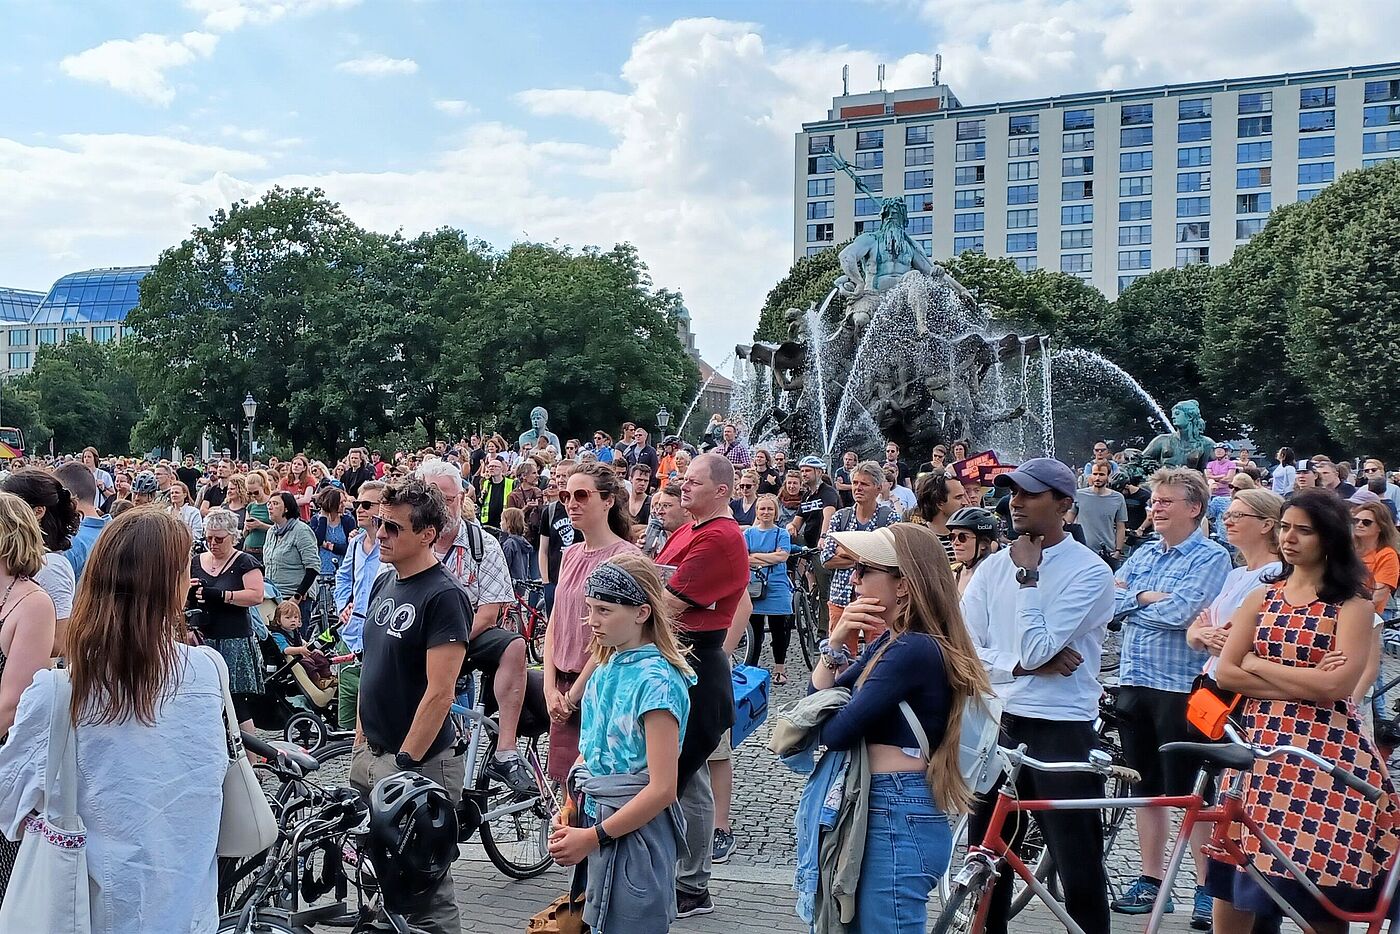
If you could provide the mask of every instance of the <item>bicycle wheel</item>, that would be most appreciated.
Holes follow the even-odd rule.
[[[266,860],[267,852],[246,858],[220,857],[217,861],[218,887],[217,892],[217,908],[222,913],[241,911],[251,893],[253,885]]]
[[[554,863],[547,850],[551,819],[558,807],[540,764],[536,741],[532,738],[521,738],[518,743],[519,752],[528,769],[534,773],[537,786],[534,798],[518,796],[503,784],[492,780],[485,769],[497,749],[494,733],[484,748],[474,783],[474,790],[483,816],[500,808],[529,803],[528,807],[482,822],[479,828],[480,839],[488,858],[503,874],[516,879],[528,879],[540,875]]]
[[[532,664],[541,664],[543,660],[543,653],[547,621],[543,613],[536,610],[529,614],[529,633],[527,637],[527,654]]]
[[[979,873],[971,882],[953,882],[948,898],[944,899],[942,907],[933,927],[933,934],[971,934],[982,929],[977,923],[977,917],[983,899],[990,895],[987,880]]]
[[[752,630],[750,626],[745,626],[742,636],[734,650],[730,655],[731,668],[746,664],[750,646],[753,638]]]
[[[1037,822],[1027,814],[1027,819],[1031,819],[1021,850],[1023,860],[1038,880],[1046,885],[1055,896],[1059,898],[1059,885],[1055,873],[1053,860],[1044,844],[1043,838]],[[968,829],[970,824],[970,815],[963,814],[953,829],[953,846],[949,867],[961,866],[966,854]],[[1017,876],[1012,876],[1013,891],[1009,918],[1013,917],[1026,907],[1034,896],[1030,888]],[[951,870],[940,879],[938,886],[940,897],[946,904],[953,894],[953,874]]]
[[[810,671],[814,671],[819,657],[818,642],[816,635],[816,620],[811,611],[811,605],[804,591],[799,590],[794,595],[794,622],[799,644],[804,661]]]
[[[304,934],[304,929],[293,928],[288,912],[269,909],[263,909],[254,914],[249,925],[241,926],[241,912],[232,912],[222,916],[215,934]]]

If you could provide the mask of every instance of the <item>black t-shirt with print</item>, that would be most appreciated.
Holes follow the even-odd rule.
[[[398,752],[408,732],[427,687],[426,661],[428,649],[455,642],[467,646],[472,611],[465,590],[440,563],[402,580],[392,568],[379,576],[372,588],[363,635],[363,658],[358,711],[366,740],[392,754]],[[439,754],[455,739],[447,716],[423,759]]]
[[[547,541],[547,555],[549,580],[557,584],[562,556],[562,551],[581,536],[574,528],[563,504],[556,500],[546,504],[542,512],[541,525],[541,534]]]
[[[833,486],[823,481],[815,491],[810,493],[805,492],[797,511],[803,520],[800,535],[804,547],[816,547],[820,539],[824,508],[828,506],[840,508],[840,498]]]

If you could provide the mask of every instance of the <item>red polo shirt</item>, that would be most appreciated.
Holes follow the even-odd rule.
[[[678,622],[680,629],[697,632],[721,631],[729,628],[749,579],[748,550],[739,526],[731,515],[722,515],[697,525],[687,525],[675,531],[656,560],[658,564],[677,566],[667,585],[668,590],[687,605]]]

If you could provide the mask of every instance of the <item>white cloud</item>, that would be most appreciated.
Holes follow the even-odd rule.
[[[433,101],[433,107],[440,112],[452,116],[464,116],[476,113],[478,109],[466,101],[458,99],[439,99]]]
[[[185,0],[185,7],[201,15],[205,27],[220,32],[226,32],[238,29],[245,25],[266,25],[290,16],[308,15],[328,9],[343,9],[356,5],[360,0]]]
[[[211,55],[219,39],[211,33],[188,32],[177,39],[157,34],[143,34],[132,40],[109,40],[95,47],[62,59],[60,66],[64,73],[76,79],[107,85],[119,91],[158,105],[166,106],[174,99],[175,92],[166,79],[166,72]]]
[[[375,77],[413,74],[418,71],[417,62],[410,58],[392,58],[380,53],[373,53],[341,62],[335,66],[337,70],[357,75]]]

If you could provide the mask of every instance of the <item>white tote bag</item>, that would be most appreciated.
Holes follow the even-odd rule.
[[[74,729],[70,716],[71,685],[66,670],[52,671],[53,693],[43,802],[38,811],[28,818],[13,874],[0,909],[0,934],[87,934],[92,930],[85,826],[77,814],[78,784]]]
[[[223,657],[215,650],[207,646],[199,648],[213,660],[220,675],[224,708],[223,716],[229,760],[223,786],[223,800],[217,854],[222,857],[250,857],[266,850],[277,840],[277,823],[265,793],[245,754],[231,695],[228,670]]]

